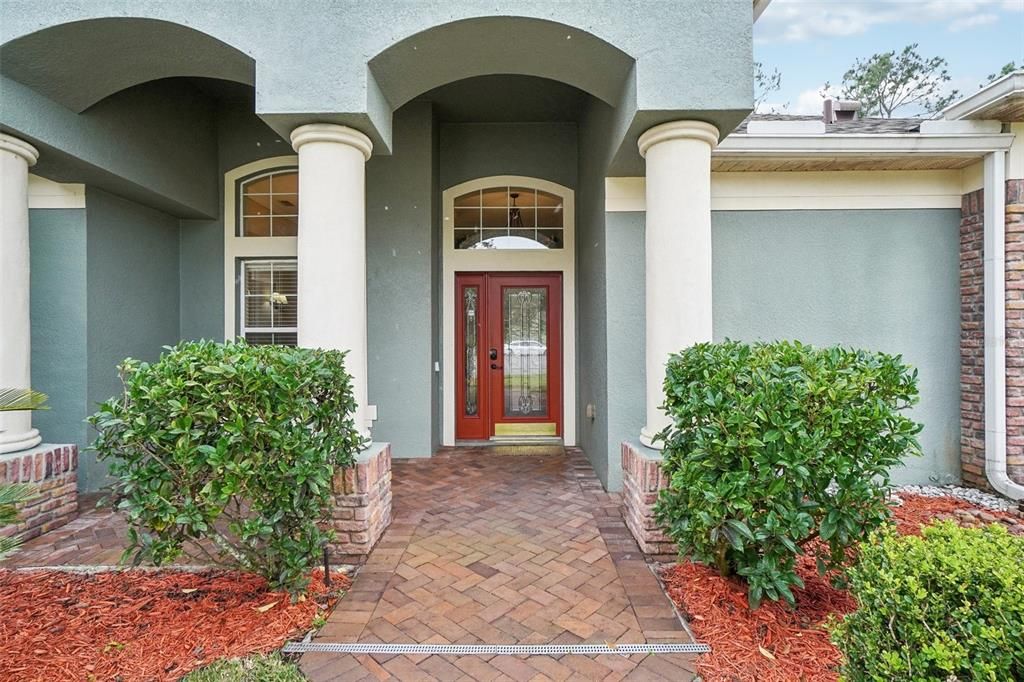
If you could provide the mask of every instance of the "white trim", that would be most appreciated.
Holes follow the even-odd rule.
[[[934,156],[945,157],[978,157],[989,152],[1009,149],[1014,136],[1006,133],[984,134],[903,134],[899,133],[849,134],[834,133],[821,135],[763,135],[733,134],[724,139],[713,152],[713,159],[762,157],[775,158],[811,158],[820,156],[850,158],[863,157]]]
[[[784,172],[712,172],[711,177],[711,211],[738,210],[801,210],[915,208],[960,208],[964,182],[962,170],[928,170],[924,171],[806,171]],[[606,178],[606,212],[645,212],[645,177]]]
[[[236,297],[239,283],[236,274],[236,265],[239,258],[297,258],[297,237],[238,237],[236,223],[239,198],[236,191],[238,181],[250,175],[275,168],[298,167],[298,156],[289,155],[263,159],[237,167],[225,173],[224,180],[224,306],[224,334],[226,340],[236,339],[237,314]]]
[[[969,118],[978,112],[997,104],[1002,100],[1014,97],[1024,97],[1024,70],[1019,70],[1003,77],[989,84],[975,93],[961,99],[943,110],[943,118],[953,120]]]
[[[985,160],[983,261],[984,273],[984,377],[985,467],[987,479],[997,491],[1015,500],[1024,500],[1024,485],[1017,484],[1009,478],[1007,471],[1006,397],[1005,262],[1005,152],[999,151],[988,155]]]
[[[76,183],[58,183],[39,176],[29,174],[28,179],[28,209],[80,209],[86,207],[85,185]]]
[[[442,445],[455,445],[455,273],[474,271],[538,271],[563,273],[563,415],[562,422],[563,440],[568,447],[576,445],[576,396],[575,231],[574,191],[549,181],[520,176],[492,176],[472,180],[446,189],[443,193],[442,257],[443,261],[442,310],[443,421]],[[454,248],[453,204],[455,197],[470,191],[501,185],[534,187],[563,197],[564,224],[563,249],[538,249],[522,250],[470,249],[458,250]]]

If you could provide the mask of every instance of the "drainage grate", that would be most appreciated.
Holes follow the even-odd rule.
[[[295,653],[314,652],[360,654],[430,654],[453,655],[580,655],[611,654],[622,655],[637,654],[706,653],[710,651],[710,645],[697,643],[683,644],[664,643],[607,645],[602,644],[548,645],[486,645],[444,644],[341,643],[296,642],[286,644],[283,653]]]

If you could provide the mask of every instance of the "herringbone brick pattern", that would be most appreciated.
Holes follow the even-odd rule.
[[[442,644],[507,643],[539,644],[677,642],[692,641],[622,522],[619,495],[604,493],[583,454],[575,449],[562,456],[498,456],[485,449],[450,449],[424,460],[399,460],[394,463],[394,522],[357,576],[354,585],[317,636],[318,641]],[[409,656],[308,654],[302,658],[303,671],[313,680],[400,679],[478,680],[655,679],[688,680],[693,676],[693,657],[680,655],[638,656]]]

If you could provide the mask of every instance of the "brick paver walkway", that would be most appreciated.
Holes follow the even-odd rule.
[[[109,509],[95,509],[92,503],[80,504],[79,516],[67,524],[24,543],[18,551],[0,565],[6,568],[54,566],[113,566],[118,564],[127,542],[126,536],[127,526],[120,515],[111,513]]]
[[[443,644],[688,642],[692,641],[621,520],[619,495],[604,493],[583,453],[572,449],[564,456],[501,456],[485,449],[445,450],[429,459],[394,461],[394,522],[357,576],[353,586],[314,641]],[[694,657],[685,655],[455,656],[317,654],[304,654],[301,669],[312,680],[440,680],[693,679]]]

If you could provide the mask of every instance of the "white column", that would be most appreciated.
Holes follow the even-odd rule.
[[[30,388],[30,362],[31,358],[29,297],[30,281],[28,211],[28,169],[38,158],[38,151],[28,143],[0,133],[0,388]],[[31,412],[0,412],[0,453],[23,450],[37,445],[41,439],[36,429],[32,428]]]
[[[365,222],[365,163],[371,155],[372,143],[368,137],[356,130],[336,124],[309,124],[298,128],[291,133],[291,142],[299,157],[299,191],[300,203],[297,245],[298,277],[298,343],[301,347],[347,350],[346,367],[352,378],[357,408],[355,418],[357,429],[369,437],[371,424],[367,400],[367,330]]]
[[[676,121],[655,126],[639,137],[640,154],[646,158],[646,235],[645,239],[646,291],[646,423],[640,434],[640,441],[648,447],[661,448],[652,440],[670,421],[661,408],[666,362],[669,356],[695,343],[712,340],[712,283],[710,191],[710,157],[719,135],[716,127],[700,121]]]

